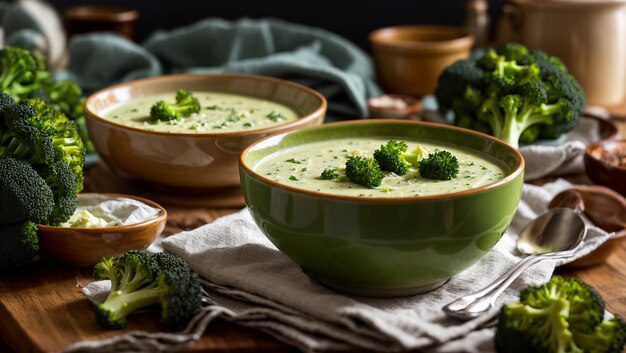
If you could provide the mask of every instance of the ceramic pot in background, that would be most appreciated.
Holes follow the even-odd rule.
[[[626,95],[626,0],[513,0],[511,4],[505,7],[503,22],[498,29],[499,36],[497,43],[513,41],[526,45],[529,49],[540,50],[560,58],[580,83],[587,96],[587,104],[610,106],[622,103]]]
[[[114,32],[130,40],[133,40],[134,29],[134,25],[139,15],[138,11],[132,9],[124,8],[93,6],[80,6],[67,9],[63,11],[63,16],[68,39],[74,35],[93,32]]]
[[[387,93],[401,94],[415,96],[422,96],[434,93],[439,75],[448,66],[460,59],[467,58],[474,42],[473,37],[460,28],[435,26],[411,26],[386,27],[372,32],[369,37],[372,48],[378,82]]]

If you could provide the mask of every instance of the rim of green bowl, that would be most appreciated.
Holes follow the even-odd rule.
[[[83,105],[83,109],[86,114],[87,119],[94,119],[101,123],[114,127],[147,134],[151,135],[166,136],[172,136],[196,138],[217,137],[247,136],[272,132],[272,130],[293,129],[307,124],[316,119],[319,114],[323,115],[327,108],[327,102],[323,95],[316,91],[306,86],[294,82],[266,76],[249,74],[189,73],[185,74],[179,74],[163,75],[155,77],[150,77],[122,83],[106,87],[91,94],[85,101]],[[98,96],[107,92],[128,86],[139,84],[145,84],[153,81],[181,79],[187,78],[197,80],[210,78],[212,77],[231,78],[239,78],[263,81],[267,81],[291,87],[306,92],[319,99],[320,103],[313,111],[295,120],[263,128],[257,129],[238,131],[215,133],[189,133],[171,132],[151,131],[121,124],[112,121],[104,118],[94,111],[89,108],[89,104]]]
[[[420,121],[413,121],[394,119],[369,119],[365,120],[357,120],[337,122],[326,124],[320,126],[274,134],[259,140],[249,146],[240,154],[239,161],[240,168],[244,169],[249,175],[271,186],[291,192],[304,195],[347,201],[356,201],[362,203],[391,203],[434,200],[445,199],[453,199],[472,195],[496,188],[509,182],[515,179],[524,172],[525,164],[525,160],[519,151],[501,140],[489,135],[472,130],[451,125]],[[422,196],[395,197],[375,198],[377,197],[366,198],[355,196],[340,195],[297,188],[276,182],[257,173],[246,163],[245,158],[252,149],[270,139],[310,130],[331,128],[338,125],[347,125],[350,124],[413,124],[431,126],[436,128],[451,129],[478,136],[486,139],[503,146],[513,152],[519,162],[511,172],[503,178],[493,183],[463,191],[451,193]]]

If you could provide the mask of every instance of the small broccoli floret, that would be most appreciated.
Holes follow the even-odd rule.
[[[45,224],[56,225],[63,223],[69,219],[76,209],[77,205],[76,186],[73,174],[69,167],[60,161],[53,161],[46,165],[42,166],[36,166],[38,174],[44,179],[52,191],[54,199],[54,206],[51,214]]]
[[[25,265],[35,260],[39,251],[39,247],[37,233],[37,226],[32,222],[27,221],[10,225],[0,226],[0,237],[2,246],[0,246],[0,270]]]
[[[31,107],[23,105],[12,105],[7,107],[0,113],[3,119],[4,125],[0,132],[0,145],[6,148],[10,155],[17,159],[25,160],[32,165],[39,164],[47,164],[55,159],[54,146],[53,148],[52,141],[44,128],[42,123],[37,117],[37,112]]]
[[[442,73],[438,79],[438,84],[435,93],[439,106],[440,111],[445,112],[452,109],[459,97],[463,97],[467,86],[480,87],[485,79],[485,73],[477,64],[476,60],[460,60],[451,65]]]
[[[12,96],[18,101],[27,97],[38,89],[40,85],[49,80],[50,76],[46,70],[43,61],[27,50],[20,48],[7,46],[0,51],[0,90],[3,92]]]
[[[336,168],[327,168],[323,170],[320,176],[322,180],[339,180],[340,178],[340,176]]]
[[[351,182],[365,186],[369,188],[373,188],[381,185],[382,179],[384,178],[384,174],[381,169],[377,161],[373,158],[368,158],[360,156],[349,156],[346,165],[346,176]]]
[[[150,116],[154,122],[160,120],[162,121],[179,120],[183,117],[187,117],[194,113],[198,113],[201,107],[197,98],[193,97],[189,91],[183,90],[179,90],[176,95],[176,103],[172,104],[169,104],[163,101],[156,102],[151,108]]]
[[[374,157],[378,163],[381,170],[393,172],[398,175],[403,175],[407,173],[411,165],[405,160],[403,155],[406,151],[408,147],[406,143],[402,141],[390,140],[385,145],[381,145],[381,147],[374,152]]]
[[[97,306],[97,321],[102,327],[113,329],[123,327],[129,314],[142,308],[160,304],[162,321],[167,328],[174,330],[180,330],[201,310],[201,288],[197,275],[191,271],[183,260],[173,255],[163,253],[152,255],[142,251],[130,251],[117,258],[103,258],[94,268],[94,279],[112,279],[112,289],[105,301]]]
[[[507,43],[497,48],[497,53],[503,56],[510,61],[516,61],[521,59],[525,57],[529,53],[526,47],[517,43]]]
[[[8,157],[2,157],[3,153],[0,153],[0,224],[8,224],[21,222],[29,220],[36,223],[40,223],[46,221],[50,215],[54,204],[53,194],[50,188],[46,183],[28,163]]]
[[[96,280],[111,280],[111,291],[117,291],[119,287],[118,277],[118,270],[115,266],[114,258],[110,256],[106,256],[101,259],[94,267],[93,272],[93,278]]]
[[[626,327],[621,319],[617,317],[608,321],[603,321],[604,311],[604,303],[595,290],[581,281],[574,279],[564,279],[555,275],[549,282],[541,286],[527,288],[521,293],[520,301],[506,304],[500,312],[495,339],[496,348],[498,352],[524,353],[528,352],[547,353],[569,352],[620,353],[626,342]]]
[[[420,176],[428,179],[445,180],[451,180],[457,177],[459,166],[457,158],[451,153],[445,150],[437,150],[434,152],[429,154],[427,158],[423,159],[419,163],[419,170]]]

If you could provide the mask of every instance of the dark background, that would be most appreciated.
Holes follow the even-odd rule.
[[[48,0],[59,10],[75,6],[86,5],[129,7],[139,10],[140,16],[135,28],[135,39],[140,42],[151,32],[158,29],[170,29],[186,25],[208,17],[218,17],[232,20],[244,17],[254,18],[273,17],[306,25],[320,27],[342,35],[368,51],[369,47],[367,39],[368,33],[378,28],[402,24],[419,24],[462,25],[465,14],[465,0],[389,0],[383,1],[361,0],[329,0],[307,1],[279,0],[272,1],[254,0],[228,0],[224,1],[214,0],[132,0],[83,1],[71,0]],[[489,0],[489,11],[493,24],[497,20],[501,7],[505,0]]]

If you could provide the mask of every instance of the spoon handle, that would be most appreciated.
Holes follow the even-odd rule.
[[[486,287],[474,293],[462,297],[450,303],[443,307],[443,311],[449,316],[457,319],[464,320],[472,319],[488,311],[494,307],[496,300],[507,287],[522,273],[529,267],[544,259],[550,258],[553,259],[567,257],[573,255],[569,252],[533,255],[526,257]]]

